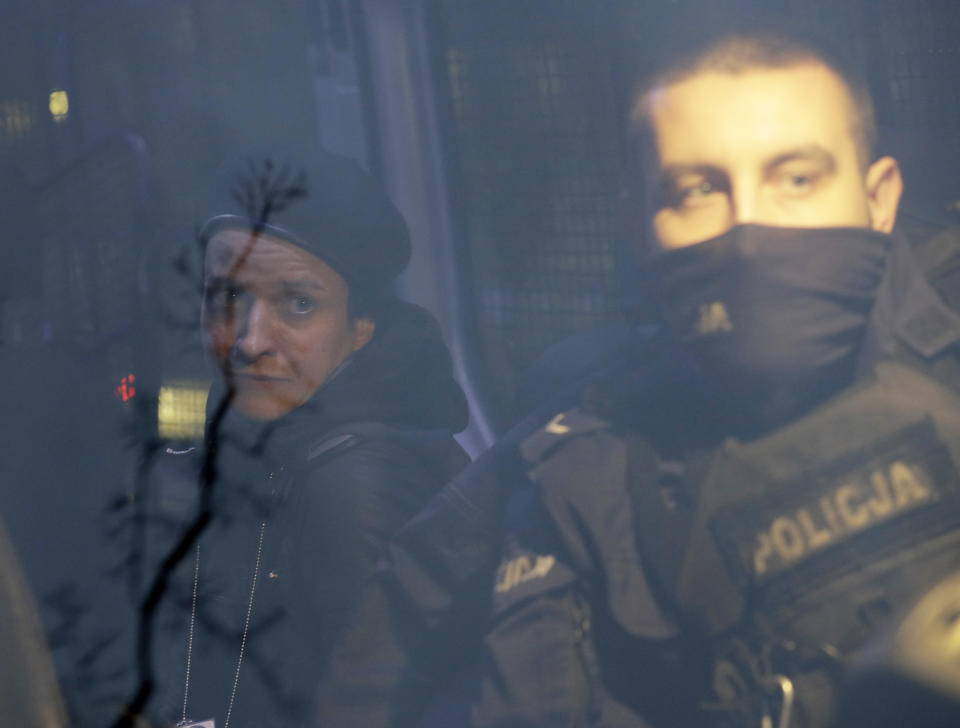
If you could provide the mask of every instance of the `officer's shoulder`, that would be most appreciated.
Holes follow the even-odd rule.
[[[587,436],[593,436],[610,432],[611,424],[607,420],[580,407],[576,407],[555,415],[541,427],[524,439],[520,446],[520,453],[528,467],[533,467],[549,458],[570,443]]]

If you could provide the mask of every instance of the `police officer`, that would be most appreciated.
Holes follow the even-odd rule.
[[[631,122],[642,153],[641,213],[648,233],[644,273],[661,307],[657,334],[635,338],[626,365],[610,369],[584,390],[579,407],[545,419],[538,433],[509,442],[458,479],[456,491],[489,506],[495,479],[510,495],[499,562],[488,580],[484,635],[475,673],[465,680],[463,720],[475,725],[826,725],[831,717],[838,668],[888,614],[943,574],[958,567],[955,499],[960,439],[953,353],[960,338],[960,323],[921,275],[906,244],[892,235],[903,184],[895,159],[875,156],[875,119],[867,88],[847,66],[814,44],[766,32],[722,36],[675,59],[634,97]],[[356,638],[375,621],[361,622],[340,654],[327,694],[334,725],[399,725],[416,722],[408,696],[428,677],[431,660],[456,662],[442,647],[406,649],[400,613],[426,615],[427,635],[461,624],[471,583],[442,558],[467,529],[451,534],[435,510],[402,532],[365,605],[368,615],[390,613],[396,634],[389,654]],[[473,584],[480,583],[476,544],[458,551]],[[368,705],[383,696],[390,703],[379,712]],[[381,722],[350,722],[363,714]]]
[[[631,121],[643,151],[643,203],[650,234],[645,267],[660,306],[662,326],[640,365],[588,388],[580,407],[558,416],[521,446],[533,483],[528,510],[511,522],[493,588],[492,616],[472,719],[476,725],[829,725],[844,661],[882,627],[883,619],[960,565],[957,524],[958,396],[952,364],[960,323],[922,277],[906,244],[892,236],[903,184],[895,159],[874,156],[874,112],[865,86],[845,65],[815,45],[769,34],[727,35],[687,55],[653,78],[634,99]]]

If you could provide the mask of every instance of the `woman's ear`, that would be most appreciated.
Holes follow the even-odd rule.
[[[878,159],[869,167],[865,179],[871,225],[872,229],[885,233],[891,233],[895,224],[899,204],[903,189],[903,181],[897,161],[891,157],[886,156]]]
[[[355,352],[362,348],[370,342],[375,332],[376,324],[372,318],[362,317],[355,320],[354,324],[355,332],[355,336],[352,351]]]

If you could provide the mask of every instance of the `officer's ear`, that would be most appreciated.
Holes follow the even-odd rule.
[[[897,161],[891,157],[886,156],[878,159],[869,167],[865,179],[871,225],[872,229],[885,233],[891,233],[894,227],[898,208],[903,189],[903,181]]]

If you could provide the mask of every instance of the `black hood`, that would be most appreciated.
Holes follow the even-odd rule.
[[[413,304],[398,301],[377,318],[375,335],[369,343],[353,355],[336,375],[324,385],[302,409],[312,411],[331,426],[356,421],[375,421],[397,426],[401,428],[463,430],[468,422],[468,409],[465,396],[459,384],[453,379],[451,358],[435,318],[426,310]]]

